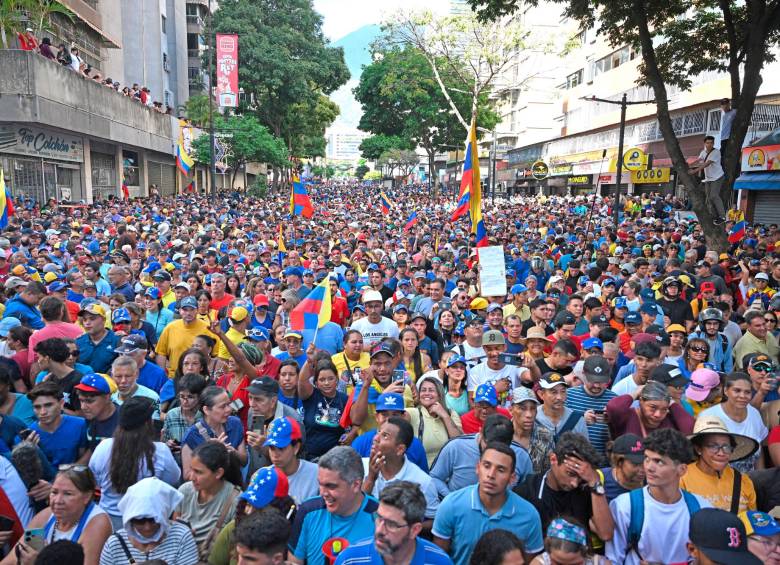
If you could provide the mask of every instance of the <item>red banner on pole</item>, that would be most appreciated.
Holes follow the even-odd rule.
[[[216,34],[216,92],[217,102],[220,107],[236,107],[238,103],[238,35],[232,34]]]

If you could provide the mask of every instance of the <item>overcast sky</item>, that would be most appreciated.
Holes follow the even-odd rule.
[[[314,0],[314,6],[317,11],[324,16],[323,30],[327,38],[334,41],[363,26],[374,23],[379,25],[387,13],[391,13],[399,9],[407,9],[418,8],[422,5],[436,12],[446,13],[449,6],[449,0],[387,0],[378,1],[372,0]]]

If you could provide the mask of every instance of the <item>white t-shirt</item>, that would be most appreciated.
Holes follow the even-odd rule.
[[[484,350],[481,346],[477,347],[472,346],[467,342],[465,342],[461,345],[455,345],[450,348],[450,350],[460,355],[463,355],[467,361],[467,369],[470,370],[472,369],[481,362],[481,358],[485,356]]]
[[[32,518],[34,514],[26,488],[18,473],[12,463],[8,459],[0,456],[0,485],[14,508],[21,523],[24,528]]]
[[[387,337],[398,338],[400,332],[396,322],[383,316],[378,324],[371,323],[368,317],[364,317],[352,324],[350,329],[359,331],[363,337],[364,344],[372,346],[378,342],[383,338]]]
[[[299,506],[304,501],[319,494],[319,490],[317,477],[318,473],[318,466],[310,461],[300,460],[298,470],[288,477],[289,489],[289,495],[295,502]]]
[[[467,383],[467,390],[471,392],[475,391],[481,384],[488,383],[493,384],[502,379],[508,379],[510,383],[509,390],[521,385],[521,375],[529,369],[511,365],[506,365],[498,370],[491,369],[485,360],[477,365],[468,372]]]
[[[704,149],[699,155],[699,159],[706,161],[712,161],[703,170],[705,176],[704,181],[712,181],[717,180],[724,176],[725,173],[721,165],[721,154],[718,149],[714,149],[708,154]]]
[[[439,498],[435,483],[431,477],[423,471],[415,464],[405,458],[404,464],[396,476],[389,479],[385,479],[381,472],[378,474],[371,494],[377,499],[386,485],[396,481],[409,481],[418,484],[425,496],[427,505],[425,515],[426,518],[434,518],[439,506]],[[368,474],[370,458],[363,458],[364,470],[366,475]]]
[[[634,378],[634,374],[631,374],[626,377],[613,385],[611,390],[619,395],[631,394],[640,386],[636,384]]]
[[[664,504],[654,499],[648,492],[648,487],[643,487],[645,509],[643,525],[638,545],[639,552],[645,561],[656,563],[680,563],[687,562],[688,556],[686,545],[688,541],[690,514],[687,504],[682,497],[674,504]],[[615,524],[613,539],[606,543],[606,556],[612,563],[630,565],[639,565],[640,560],[635,551],[627,552],[631,508],[630,493],[625,493],[614,499],[609,505]],[[701,508],[711,507],[710,502],[695,494]]]

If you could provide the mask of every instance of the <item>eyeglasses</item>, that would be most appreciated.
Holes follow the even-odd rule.
[[[708,444],[703,447],[714,454],[721,452],[728,455],[734,451],[734,447],[730,444]]]
[[[388,519],[381,516],[377,513],[375,516],[375,523],[378,527],[380,524],[384,524],[384,527],[389,531],[387,532],[393,533],[410,526],[409,524],[400,524],[394,521]]]
[[[780,541],[771,540],[757,535],[754,535],[749,537],[762,544],[769,553],[780,547]]]
[[[708,353],[709,351],[710,350],[706,347],[698,346],[691,346],[689,349],[690,351],[700,353]]]
[[[76,349],[77,350],[72,350],[69,352],[69,356],[72,357],[79,357],[80,355],[80,350]]]

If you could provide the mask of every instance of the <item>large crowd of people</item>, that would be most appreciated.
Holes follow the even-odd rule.
[[[779,226],[757,225],[727,251],[709,248],[697,221],[676,219],[685,202],[657,195],[632,196],[615,227],[609,197],[516,196],[483,202],[490,245],[503,247],[504,265],[486,265],[465,221],[451,222],[456,197],[413,186],[384,190],[393,206],[383,214],[379,188],[353,183],[315,183],[308,187],[315,215],[290,217],[288,191],[257,199],[236,193],[104,201],[85,208],[21,205],[0,235],[0,467],[0,563],[118,565],[146,562],[174,565],[275,563],[500,564],[780,563],[780,528],[773,517],[780,502],[780,418],[778,322],[780,307]],[[330,294],[330,317],[316,329],[300,324],[300,311],[322,302],[309,296],[322,282]],[[483,294],[482,280],[503,267],[507,291]]]

